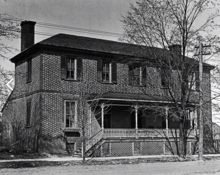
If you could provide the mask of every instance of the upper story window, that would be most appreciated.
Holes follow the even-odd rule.
[[[76,128],[77,126],[77,103],[74,101],[65,100],[64,103],[64,124],[65,128]]]
[[[169,87],[169,83],[171,78],[171,74],[169,70],[164,68],[162,68],[160,69],[161,79],[161,86],[165,88],[168,88]]]
[[[78,81],[82,79],[82,60],[81,58],[71,57],[61,56],[61,78],[67,80],[78,80]]]
[[[28,59],[27,62],[27,69],[26,80],[27,84],[29,82],[31,82],[32,78],[32,59]]]
[[[114,62],[98,60],[97,63],[97,78],[99,82],[108,83],[117,83],[117,66],[116,62]]]
[[[112,69],[111,66],[112,68],[112,63],[108,62],[103,62],[102,71],[102,78],[103,82],[112,82],[111,71],[112,73]]]
[[[130,65],[129,68],[129,84],[132,85],[138,85],[142,86],[146,85],[146,67],[135,67],[132,65]]]
[[[195,72],[191,73],[188,77],[188,85],[189,89],[199,91],[199,85],[200,87],[199,78],[199,72]]]

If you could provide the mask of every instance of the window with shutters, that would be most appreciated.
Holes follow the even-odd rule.
[[[30,127],[31,125],[31,101],[28,101],[26,104],[26,111],[27,109],[26,114],[26,127]]]
[[[102,80],[103,82],[107,82],[111,83],[112,82],[111,71],[112,71],[111,68],[111,63],[109,62],[103,62],[102,71]]]
[[[199,91],[199,85],[200,87],[199,82],[199,72],[195,72],[191,73],[188,77],[188,85],[189,89]]]
[[[62,56],[61,59],[61,78],[65,80],[75,80],[79,81],[82,80],[82,59],[80,58],[70,57]]]
[[[27,83],[31,82],[32,78],[32,59],[29,59],[27,62],[27,70],[26,81]]]
[[[64,103],[64,122],[65,128],[76,128],[77,126],[77,106],[75,101],[73,101],[65,100]]]
[[[129,65],[129,81],[130,85],[137,85],[142,86],[146,85],[146,67],[135,67],[131,65],[130,67]]]
[[[97,78],[99,82],[108,83],[117,83],[117,66],[116,62],[114,62],[98,60],[97,67]]]
[[[164,68],[161,68],[160,72],[161,76],[161,86],[164,88],[168,88],[169,86],[169,82],[171,78],[171,74],[169,70]]]

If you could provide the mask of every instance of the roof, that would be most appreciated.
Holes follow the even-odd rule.
[[[165,49],[152,47],[145,46],[120,42],[113,41],[101,39],[86,37],[73,35],[63,34],[57,34],[36,44],[29,48],[25,50],[11,59],[12,62],[16,62],[18,60],[24,58],[23,56],[29,52],[37,49],[40,47],[45,47],[50,46],[62,49],[74,49],[86,51],[104,53],[111,54],[128,56],[133,57],[146,57],[150,58],[150,53],[155,54],[159,57],[167,57],[170,55],[170,51]],[[212,65],[205,64],[204,62],[204,66],[210,66]]]
[[[88,99],[88,100],[92,100],[96,99],[103,100],[115,101],[122,102],[124,101],[125,103],[128,102],[141,102],[145,103],[149,102],[154,103],[172,103],[172,101],[170,97],[162,96],[151,94],[143,94],[129,93],[111,92],[107,92],[105,93],[100,95],[96,94],[91,94],[91,95]],[[196,103],[198,102],[191,101],[192,104]]]

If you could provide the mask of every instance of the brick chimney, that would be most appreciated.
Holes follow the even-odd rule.
[[[35,26],[36,22],[30,21],[22,21],[20,25],[21,25],[21,52],[26,49],[32,46],[33,44],[34,46],[34,42]]]
[[[173,45],[168,46],[170,51],[177,54],[177,55],[181,55],[181,45],[175,44]]]

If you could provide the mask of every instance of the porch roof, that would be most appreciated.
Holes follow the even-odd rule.
[[[90,100],[88,101],[96,99],[101,100],[105,100],[114,101],[120,103],[135,103],[133,102],[142,103],[156,103],[167,104],[171,104],[173,103],[171,99],[172,98],[166,97],[168,96],[163,96],[147,94],[143,94],[127,93],[112,92],[108,92],[101,95],[96,94],[92,94],[88,100]],[[192,106],[198,102],[192,101],[191,102]]]

